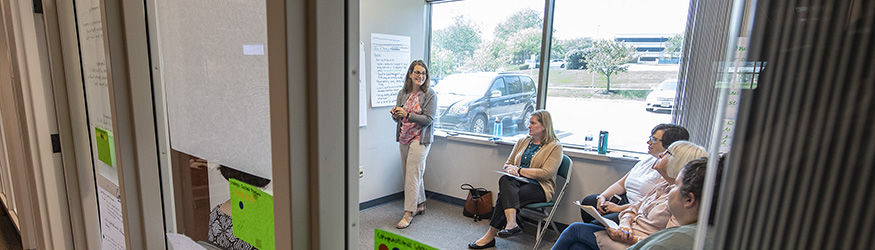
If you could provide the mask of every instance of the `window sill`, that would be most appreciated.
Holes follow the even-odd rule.
[[[634,163],[647,156],[645,154],[628,152],[612,151],[607,154],[599,154],[593,151],[588,151],[576,146],[563,145],[563,150],[565,154],[572,158],[579,159],[583,159],[608,162],[615,161],[628,161]],[[474,135],[469,134],[448,132],[439,130],[436,130],[434,136],[444,138],[448,140],[490,146],[513,146],[520,137],[505,137],[496,141],[484,136]]]

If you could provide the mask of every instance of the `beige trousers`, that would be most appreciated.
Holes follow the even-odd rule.
[[[423,181],[422,180],[426,165],[426,160],[431,144],[422,145],[419,140],[414,140],[409,144],[399,144],[401,153],[402,169],[404,180],[404,211],[415,212],[418,204],[422,203],[426,200]]]

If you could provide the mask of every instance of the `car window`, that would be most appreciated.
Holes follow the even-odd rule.
[[[528,77],[521,77],[523,83],[524,91],[525,93],[534,92],[535,88],[535,85],[532,79]]]
[[[505,78],[509,94],[517,94],[522,92],[522,85],[518,76],[506,76]]]
[[[502,96],[504,96],[508,94],[505,84],[504,80],[502,78],[498,78],[494,81],[492,86],[487,94],[491,96],[491,93],[496,90],[500,91]]]

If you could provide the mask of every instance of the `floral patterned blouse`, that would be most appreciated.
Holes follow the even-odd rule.
[[[410,144],[414,140],[420,140],[422,132],[422,125],[413,122],[406,118],[402,118],[402,123],[399,141],[402,144]],[[419,101],[419,97],[422,91],[416,91],[410,95],[403,106],[403,109],[407,112],[411,114],[418,114],[422,113],[421,108]]]
[[[232,217],[220,211],[221,204],[211,210],[210,219],[208,240],[216,245],[229,250],[256,250],[258,249],[233,235]]]

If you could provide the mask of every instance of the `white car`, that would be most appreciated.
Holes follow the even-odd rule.
[[[566,63],[565,60],[561,59],[553,59],[552,61],[551,59],[550,65],[549,63],[550,68],[559,68],[563,69],[566,67]]]
[[[646,96],[646,111],[657,111],[659,110],[672,111],[675,105],[675,101],[677,85],[678,79],[669,79],[671,80],[666,80],[661,83],[656,87],[652,89],[654,90]]]

